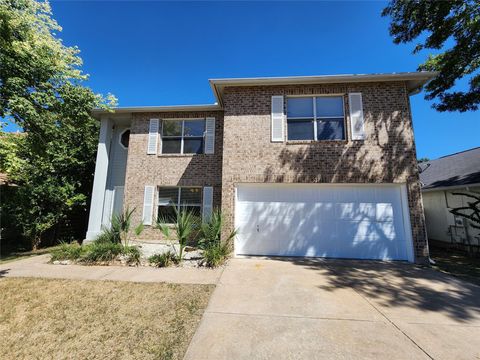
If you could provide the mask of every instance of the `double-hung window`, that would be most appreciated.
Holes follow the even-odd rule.
[[[204,147],[205,119],[166,120],[162,120],[162,129],[161,133],[162,137],[162,154],[203,154]]]
[[[288,140],[345,140],[345,133],[344,124],[345,122],[343,96],[319,96],[317,97],[292,97],[287,99],[287,122]]]
[[[199,216],[201,215],[202,199],[202,187],[158,187],[158,220],[162,221],[166,220],[169,224],[175,222],[176,216],[176,211],[184,210],[191,211]]]

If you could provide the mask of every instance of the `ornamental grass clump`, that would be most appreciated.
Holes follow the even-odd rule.
[[[177,257],[174,252],[170,251],[160,254],[155,254],[153,255],[148,258],[149,263],[157,267],[168,267],[178,263],[178,261]]]
[[[54,248],[51,252],[51,261],[61,261],[66,260],[75,261],[81,258],[85,252],[85,247],[80,246],[78,243],[67,243],[63,242],[58,246]]]
[[[72,244],[63,243],[51,252],[51,261],[57,261],[68,260],[91,265],[96,264],[105,264],[120,260],[128,264],[133,264],[137,265],[140,263],[141,253],[137,246],[129,246],[130,238],[131,217],[134,211],[127,208],[123,213],[113,216],[111,222],[111,226],[102,230],[101,234],[91,243],[80,246],[76,243]],[[136,236],[140,235],[143,229],[143,225],[139,225],[133,230]]]
[[[194,242],[197,238],[200,231],[201,221],[199,217],[191,210],[183,209],[179,210],[175,209],[175,214],[172,223],[172,219],[160,218],[157,223],[157,228],[159,228],[167,239],[177,240],[179,243],[179,252],[176,254],[178,263],[182,261],[184,249],[190,242]]]
[[[229,256],[232,250],[232,242],[237,233],[236,229],[231,232],[222,240],[221,236],[225,221],[223,214],[217,209],[211,215],[207,222],[202,223],[198,242],[199,248],[203,250],[205,265],[209,267],[216,267],[225,263]]]

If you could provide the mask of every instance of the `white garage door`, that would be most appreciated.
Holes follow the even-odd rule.
[[[392,260],[413,260],[410,225],[407,214],[405,189],[400,185],[374,185],[272,184],[244,184],[237,187],[235,214],[235,226],[239,230],[235,242],[235,254],[242,255],[298,256]]]

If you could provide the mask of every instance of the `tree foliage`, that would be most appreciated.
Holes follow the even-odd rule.
[[[74,211],[86,208],[92,185],[98,128],[97,121],[91,117],[91,110],[96,107],[108,108],[116,100],[111,96],[104,98],[82,84],[88,78],[80,69],[82,64],[78,48],[65,46],[58,37],[61,28],[52,17],[50,3],[31,0],[0,0],[0,116],[20,126],[26,135],[17,139],[22,143],[15,145],[17,161],[6,160],[5,151],[1,152],[0,166],[8,173],[12,181],[19,186],[14,201],[7,204],[2,203],[2,211],[8,211],[15,215],[16,221],[21,225],[24,235],[31,239],[34,246],[38,245],[42,234]]]
[[[438,54],[430,55],[426,61],[419,66],[419,70],[438,71],[439,75],[426,85],[426,99],[431,100],[435,99],[439,101],[432,106],[439,111],[457,111],[461,112],[478,109],[480,102],[480,0],[453,0],[445,1],[423,0],[392,0],[383,11],[382,16],[391,16],[390,32],[396,44],[409,43],[415,40],[420,40],[414,49],[414,54],[426,49],[441,50]],[[468,79],[469,86],[467,91],[457,91],[453,89],[457,81],[463,78]]]

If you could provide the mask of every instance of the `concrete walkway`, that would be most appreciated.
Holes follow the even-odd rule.
[[[423,359],[480,359],[480,287],[462,281],[430,269],[422,269],[409,264],[372,262],[315,260],[296,261],[285,259],[256,259],[233,259],[223,273],[186,355],[186,359]]]
[[[166,268],[140,267],[112,266],[57,265],[48,264],[51,255],[46,254],[10,262],[4,264],[0,264],[0,277],[36,277],[87,280],[108,280],[121,281],[144,282],[161,282],[191,284],[216,284],[224,268],[213,269],[185,268],[178,268],[174,267]]]

